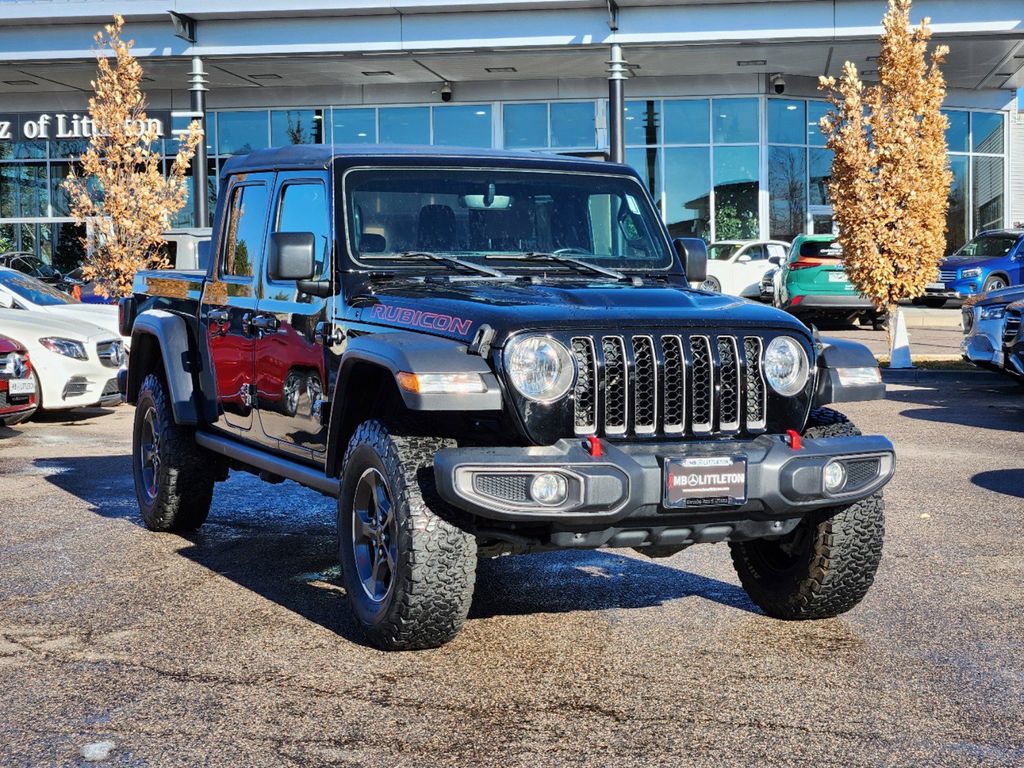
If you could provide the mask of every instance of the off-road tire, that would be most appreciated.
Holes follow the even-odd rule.
[[[183,533],[197,530],[205,521],[210,509],[217,465],[216,457],[195,443],[193,430],[179,425],[175,421],[165,384],[157,374],[152,373],[145,377],[138,395],[134,420],[132,461],[136,494],[142,518],[147,528],[154,531]],[[142,427],[150,410],[160,431],[159,444],[160,463],[156,476],[156,493],[151,497],[145,488],[140,457]]]
[[[769,616],[787,620],[821,619],[834,617],[850,610],[862,600],[872,585],[880,561],[884,535],[884,504],[881,491],[869,497],[845,506],[828,508],[810,513],[792,534],[782,538],[730,543],[733,562],[742,585],[752,600]],[[804,437],[815,438],[860,435],[860,431],[842,414],[831,409],[820,408],[812,411]],[[780,566],[778,560],[788,543],[794,543],[792,554],[783,556],[787,565]]]
[[[468,615],[474,588],[477,557],[475,537],[452,523],[452,515],[436,492],[432,463],[436,451],[455,445],[453,441],[439,438],[401,435],[399,426],[390,428],[378,420],[363,421],[351,438],[344,459],[337,511],[337,524],[342,577],[353,613],[370,644],[385,650],[408,650],[438,647],[455,637]],[[355,490],[360,478],[369,469],[376,469],[386,482],[397,524],[397,555],[390,591],[379,603],[367,596],[357,572],[353,544]]]

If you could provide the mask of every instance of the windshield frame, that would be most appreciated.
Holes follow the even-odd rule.
[[[382,259],[377,263],[363,263],[353,250],[354,236],[349,208],[349,174],[370,171],[387,173],[398,171],[433,172],[534,174],[597,177],[620,180],[635,187],[636,196],[644,201],[639,205],[646,205],[651,226],[651,239],[664,250],[665,260],[652,260],[652,266],[646,267],[612,265],[607,268],[632,274],[654,274],[671,275],[678,272],[678,259],[656,204],[646,186],[633,174],[611,172],[571,170],[547,167],[536,168],[499,164],[363,164],[346,167],[339,177],[335,176],[335,199],[340,198],[337,214],[349,268],[365,272],[379,272],[384,270],[413,275],[451,272],[450,267],[425,261],[406,264],[399,259]],[[510,260],[505,264],[499,257],[504,253],[519,255],[521,251],[452,251],[451,255],[470,259],[478,258],[482,263],[500,267],[502,271],[514,275],[541,274],[580,277],[581,273],[556,262]],[[586,262],[588,254],[571,254]],[[605,266],[600,259],[593,261],[598,266]],[[491,254],[498,258],[487,259]]]
[[[988,233],[981,233],[972,238],[966,243],[954,252],[950,257],[960,257],[978,260],[989,260],[1009,257],[1013,252],[1021,238],[1021,235],[1015,235],[1011,233],[1003,232],[992,232]],[[1009,248],[1000,254],[986,255],[965,253],[964,250],[973,243],[982,240],[1011,240]]]

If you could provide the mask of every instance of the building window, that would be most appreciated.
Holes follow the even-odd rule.
[[[430,116],[428,107],[398,107],[396,108],[380,108],[379,113],[379,132],[380,142],[386,144],[430,144]]]
[[[433,144],[445,146],[492,147],[491,105],[457,105],[457,106],[432,107],[433,127]]]
[[[666,180],[665,203],[666,222],[673,237],[700,237],[711,240],[711,221],[710,148],[705,147],[665,147],[665,176]]]
[[[323,110],[304,109],[302,110],[275,110],[270,113],[271,129],[271,146],[276,146],[310,144],[318,144],[323,142]]]
[[[789,241],[806,230],[807,192],[807,173],[805,149],[801,146],[769,146],[768,153],[769,220],[769,230],[771,238]]]
[[[503,109],[503,147],[509,149],[536,149],[548,147],[548,103],[522,103],[520,104],[504,104]]]
[[[946,137],[949,150],[949,162],[953,177],[950,190],[947,218],[947,253],[956,250],[979,232],[1004,226],[1005,218],[1005,118],[1004,113],[960,110],[943,110],[949,122]]]
[[[713,139],[716,144],[754,143],[759,142],[758,123],[758,98],[730,98],[728,99],[714,99],[712,103],[713,123]]]
[[[333,142],[340,144],[371,144],[377,142],[377,110],[373,108],[353,108],[349,109],[333,109]]]
[[[585,102],[559,102],[550,104],[550,124],[551,146],[555,148],[596,148],[595,102],[590,101]]]
[[[217,150],[219,155],[245,154],[269,146],[268,111],[255,111],[217,112]]]

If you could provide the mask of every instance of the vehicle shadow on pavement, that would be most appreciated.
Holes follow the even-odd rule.
[[[1009,496],[1020,498],[1024,498],[1024,468],[1016,469],[994,470],[978,473],[971,478],[971,482],[975,485],[982,488]]]
[[[227,482],[218,485],[209,519],[199,531],[183,536],[148,534],[175,538],[177,554],[353,642],[365,644],[346,604],[337,561],[333,501],[290,483],[271,505],[258,479],[234,472]],[[739,586],[614,551],[561,551],[480,561],[470,619],[498,616],[649,607],[685,597],[699,597],[747,612],[760,613]],[[128,455],[36,459],[33,466],[46,471],[45,480],[91,505],[91,511],[104,518],[124,520],[141,528]],[[231,504],[218,503],[217,494],[233,499]]]
[[[951,387],[945,382],[930,383],[926,376],[917,381],[907,381],[907,388],[893,389],[890,385],[886,396],[888,400],[914,407],[900,411],[901,416],[922,421],[953,424],[1012,432],[1024,432],[1024,398],[1020,398],[1020,387],[1013,382],[995,383],[988,377],[981,374],[967,374],[962,384],[959,378],[955,387]],[[1008,401],[1016,404],[1008,407]]]
[[[469,618],[484,618],[493,616],[602,610],[612,608],[636,608],[657,606],[669,601],[690,597],[700,597],[729,607],[761,614],[741,587],[648,560],[621,554],[614,550],[562,551],[481,561],[478,566],[476,592]]]
[[[60,424],[72,425],[79,422],[107,415],[114,412],[111,408],[91,407],[87,408],[79,408],[63,411],[36,411],[31,420],[40,423]]]

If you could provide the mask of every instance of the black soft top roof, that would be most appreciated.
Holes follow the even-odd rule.
[[[291,145],[282,147],[258,150],[247,154],[230,158],[222,167],[221,176],[237,173],[297,169],[325,169],[338,160],[345,166],[372,163],[430,166],[470,161],[491,167],[544,168],[555,170],[599,171],[636,175],[628,166],[575,157],[527,152],[451,147],[388,145]]]

